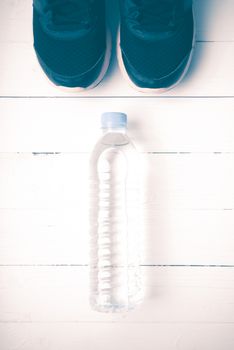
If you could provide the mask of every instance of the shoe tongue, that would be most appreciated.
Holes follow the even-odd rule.
[[[43,14],[42,18],[43,24],[46,28],[55,32],[59,32],[63,31],[65,35],[67,33],[76,32],[82,30],[86,30],[90,28],[94,19],[94,15],[93,17],[90,4],[93,0],[38,0],[40,3],[40,12]]]

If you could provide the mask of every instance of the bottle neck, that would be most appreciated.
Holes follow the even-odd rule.
[[[109,133],[115,133],[126,134],[127,130],[126,127],[117,127],[119,128],[113,127],[105,127],[107,128],[102,128],[103,135],[104,134]]]

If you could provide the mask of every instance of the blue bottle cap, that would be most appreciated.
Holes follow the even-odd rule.
[[[127,115],[123,113],[119,112],[106,112],[102,114],[101,118],[101,122],[102,128],[123,128],[127,126]]]

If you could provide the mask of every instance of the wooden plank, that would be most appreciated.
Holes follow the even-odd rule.
[[[232,185],[234,174],[234,153],[230,154],[158,154],[142,155],[142,174],[141,191],[142,229],[144,233],[146,250],[143,263],[150,264],[234,264],[233,251],[234,189]],[[36,155],[26,154],[1,154],[0,165],[0,223],[0,264],[18,264],[47,263],[88,264],[88,166],[89,154]]]
[[[152,208],[144,215],[141,231],[143,237],[144,253],[141,264],[155,265],[234,265],[233,251],[234,247],[233,237],[234,217],[233,211],[229,210],[156,210]],[[38,265],[42,264],[57,265],[65,264],[70,265],[87,265],[89,249],[89,229],[87,213],[80,205],[80,208],[70,209],[38,210],[24,209],[20,210],[10,209],[0,209],[0,265]]]
[[[78,94],[66,92],[57,88],[50,83],[40,68],[31,44],[27,43],[0,43],[0,50],[2,54],[0,57],[0,72],[1,76],[0,93],[1,96],[90,96],[136,96],[141,97],[150,95],[155,96],[154,93],[143,94],[131,88],[122,76],[115,61],[112,64],[102,83],[94,89],[83,92]],[[234,86],[234,73],[232,59],[234,55],[234,42],[197,42],[191,66],[187,75],[179,86],[165,93],[164,96],[233,96]]]
[[[1,322],[28,323],[34,322],[83,323],[99,322],[111,323],[177,323],[234,323],[234,309],[233,296],[234,289],[233,268],[168,267],[164,268],[148,267],[143,269],[145,292],[144,302],[132,312],[121,314],[105,314],[92,311],[89,306],[88,297],[88,267],[0,267],[0,291],[1,295],[0,302],[0,316]]]
[[[142,174],[141,178],[142,204],[146,210],[152,209],[187,209],[191,210],[202,209],[206,210],[211,209],[234,209],[234,188],[232,184],[234,176],[234,169],[233,154],[204,154],[162,154],[158,155],[146,154],[141,157]],[[44,155],[40,156],[19,154],[1,159],[0,187],[0,208],[37,209],[87,208],[88,202],[88,176],[89,154],[74,154]]]
[[[206,99],[202,98],[196,99],[154,99],[150,98],[142,99],[117,99],[113,98],[93,99],[78,99],[0,99],[0,152],[90,152],[93,148],[96,141],[101,136],[100,123],[100,114],[105,111],[123,111],[128,114],[129,124],[129,134],[135,143],[137,148],[141,152],[234,152],[234,125],[233,121],[234,99]]]
[[[191,349],[224,350],[231,350],[234,346],[234,341],[233,336],[234,328],[233,324],[130,324],[126,325],[117,323],[67,324],[52,323],[40,324],[17,324],[0,324],[0,333],[2,350],[10,350],[14,349],[21,350],[46,350],[51,349],[62,350],[66,348],[73,350],[84,347],[88,350],[99,349],[107,350],[111,349],[116,350],[120,348],[133,350],[155,350],[155,348],[160,348],[160,350],[186,350]]]
[[[1,0],[0,7],[0,42],[2,43],[31,42],[32,40],[32,0]]]

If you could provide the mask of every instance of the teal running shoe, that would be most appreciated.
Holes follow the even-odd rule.
[[[193,8],[192,0],[119,0],[120,4],[120,25],[118,49],[118,59],[121,70],[132,86],[141,91],[149,91],[162,92],[177,85],[182,79],[187,71],[191,61],[195,38]]]
[[[110,58],[110,40],[108,36],[106,28],[105,9],[105,0],[33,0],[33,24],[34,46],[38,60],[47,77],[55,84],[62,87],[72,88],[78,91],[94,87],[101,81],[108,67]]]

